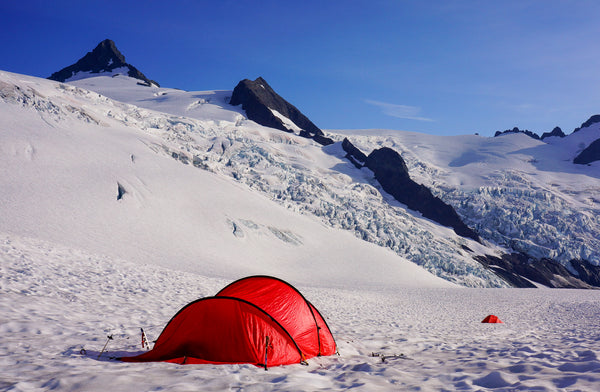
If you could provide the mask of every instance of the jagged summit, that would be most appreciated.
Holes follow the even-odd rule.
[[[533,138],[537,140],[540,140],[540,136],[537,134],[528,130],[522,130],[517,127],[513,127],[515,128],[503,131],[496,131],[494,137],[503,136],[501,135],[511,134],[522,133]]]
[[[81,79],[96,74],[107,73],[112,74],[121,73],[140,80],[149,85],[153,84],[159,86],[157,82],[149,79],[135,67],[133,65],[126,63],[125,58],[120,52],[113,41],[109,39],[106,39],[99,43],[93,51],[89,52],[75,63],[52,74],[48,79],[63,82],[71,80]]]
[[[544,132],[541,137],[542,140],[548,137],[557,137],[562,138],[566,136],[565,134],[560,127],[556,126],[551,132]]]
[[[247,79],[240,81],[233,91],[230,104],[235,106],[242,105],[242,109],[246,111],[248,118],[262,125],[282,130],[288,132],[296,132],[301,136],[314,139],[317,142],[323,145],[333,144],[332,140],[324,136],[323,132],[294,106],[277,94],[261,76],[254,81]]]
[[[574,129],[573,133],[577,132],[584,128],[588,127],[596,123],[600,122],[600,114],[595,114],[597,115],[593,115],[587,120],[579,127]]]

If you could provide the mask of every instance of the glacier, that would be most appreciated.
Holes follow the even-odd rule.
[[[155,153],[215,174],[233,179],[293,212],[315,217],[326,226],[351,232],[360,239],[391,250],[398,255],[449,281],[472,287],[504,287],[508,284],[473,259],[474,255],[495,254],[513,251],[523,252],[535,257],[548,257],[566,264],[570,259],[585,259],[596,265],[600,264],[599,201],[592,196],[600,189],[598,164],[577,167],[566,160],[585,144],[600,136],[600,125],[596,124],[566,138],[546,143],[517,134],[491,138],[475,136],[444,137],[402,132],[375,130],[350,131],[338,130],[325,133],[337,143],[323,147],[303,138],[266,128],[246,119],[242,110],[227,104],[231,91],[188,92],[180,90],[138,85],[136,81],[123,75],[101,76],[78,80],[68,84],[43,81],[16,82],[11,74],[4,73],[0,96],[5,102],[34,109],[47,123],[73,121],[109,127],[108,120],[153,137],[152,142],[144,141],[146,147]],[[434,194],[455,208],[465,222],[483,237],[484,245],[464,238],[406,208],[384,192],[366,168],[358,169],[345,159],[340,143],[345,136],[367,153],[376,148],[389,147],[399,152],[407,163],[412,178],[430,188]],[[39,93],[31,84],[40,84],[53,95]]]

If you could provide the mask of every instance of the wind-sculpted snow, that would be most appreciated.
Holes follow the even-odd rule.
[[[296,365],[269,368],[267,372],[252,365],[196,365],[180,366],[164,363],[132,365],[114,361],[111,357],[141,353],[140,326],[152,342],[176,312],[189,302],[214,294],[231,281],[168,268],[141,264],[0,232],[0,325],[1,391],[150,391],[163,390],[342,391],[448,390],[595,391],[600,381],[599,333],[597,324],[600,307],[599,290],[493,289],[375,287],[370,290],[358,289],[345,281],[339,281],[340,287],[297,286],[300,291],[321,311],[334,335],[341,354],[310,359],[308,366]],[[504,324],[482,324],[481,320],[493,311]]]
[[[101,126],[124,126],[158,137],[157,142],[147,146],[155,152],[207,171],[230,177],[286,207],[301,214],[314,216],[330,227],[351,231],[360,239],[385,247],[447,280],[469,286],[496,287],[506,286],[505,282],[474,260],[464,249],[473,248],[473,243],[456,235],[448,228],[443,228],[408,211],[391,197],[381,192],[369,169],[358,170],[344,159],[340,144],[322,148],[313,141],[264,127],[238,117],[233,121],[197,119],[166,114],[111,100],[101,95],[77,87],[56,83],[53,96],[31,95],[16,86],[2,88],[14,93],[1,95],[5,101],[33,107],[45,121],[85,121],[89,118],[96,118]],[[272,232],[285,241],[297,241],[286,234]],[[79,107],[81,110],[69,110],[68,106]]]

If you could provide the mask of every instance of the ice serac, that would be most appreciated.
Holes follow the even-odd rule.
[[[287,101],[274,91],[261,76],[254,81],[247,79],[240,81],[233,91],[230,104],[234,106],[241,105],[250,120],[262,125],[288,132],[293,132],[274,111],[288,119],[300,129],[300,136],[313,139],[318,143],[322,145],[328,145],[333,143],[333,140],[324,136],[323,132],[294,106]]]
[[[347,153],[346,157],[358,168],[361,162],[374,173],[375,177],[383,189],[401,203],[406,204],[409,209],[421,212],[423,216],[445,226],[452,227],[458,235],[480,241],[478,234],[466,225],[461,219],[452,206],[447,204],[433,194],[426,186],[417,183],[410,178],[406,164],[400,154],[391,148],[385,147],[374,150],[367,157],[346,138],[341,145]]]
[[[109,39],[106,39],[99,43],[93,51],[89,52],[75,63],[52,74],[48,79],[63,82],[67,81],[75,76],[88,73],[91,76],[97,76],[93,74],[109,73],[120,68],[127,68],[127,76],[138,79],[147,85],[154,85],[159,86],[157,82],[149,79],[133,65],[126,63],[125,58],[120,52],[113,41]]]

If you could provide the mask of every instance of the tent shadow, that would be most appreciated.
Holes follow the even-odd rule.
[[[120,350],[114,351],[106,351],[102,352],[98,350],[90,350],[82,348],[78,354],[87,358],[101,362],[110,362],[117,361],[118,358],[125,357],[136,356],[141,354],[147,352],[146,350],[132,351],[124,351]]]

